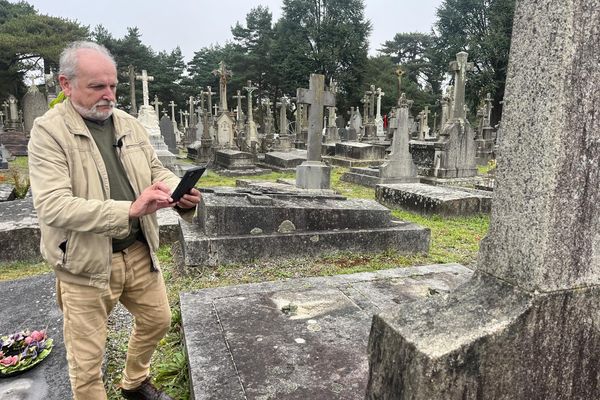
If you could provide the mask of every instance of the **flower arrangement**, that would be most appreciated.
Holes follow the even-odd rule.
[[[0,376],[7,376],[26,371],[43,360],[50,352],[53,346],[53,340],[47,337],[45,330],[31,332],[27,330],[0,337]]]

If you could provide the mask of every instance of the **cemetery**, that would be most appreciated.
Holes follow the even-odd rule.
[[[231,28],[237,48],[204,47],[176,80],[164,76],[180,68],[166,60],[177,53],[146,51],[156,58],[134,64],[125,43],[137,34],[133,29],[121,40],[58,18],[77,38],[101,41],[115,56],[119,78],[117,106],[141,123],[160,162],[180,177],[191,167],[206,166],[207,171],[196,185],[202,196],[191,218],[182,218],[174,208],[157,210],[160,247],[157,255],[170,299],[171,326],[152,358],[151,375],[155,385],[177,399],[321,399],[474,400],[481,399],[590,400],[600,398],[598,281],[600,276],[600,119],[599,0],[516,0],[501,11],[486,3],[480,10],[491,23],[506,23],[489,34],[497,47],[487,52],[505,53],[502,63],[492,66],[478,41],[455,48],[443,35],[453,35],[443,21],[456,10],[442,0],[432,34],[399,33],[361,66],[347,71],[315,65],[289,50],[280,65],[298,65],[298,71],[280,71],[253,53],[251,20],[272,18],[266,7],[256,7],[247,17],[247,28],[239,23]],[[61,312],[58,308],[55,277],[40,248],[41,233],[28,176],[28,144],[37,119],[65,98],[58,81],[57,54],[37,49],[44,64],[5,72],[21,80],[19,85],[0,85],[0,399],[65,399],[71,396]],[[121,303],[110,314],[102,375],[109,400],[121,399],[119,384],[133,318]],[[15,331],[27,337],[38,328],[49,342],[43,355],[30,370],[13,372],[18,358],[8,353]],[[285,7],[279,29],[289,29],[278,46],[300,45],[290,9]],[[27,6],[0,0],[0,4],[31,18],[46,18]],[[347,29],[370,25],[363,20],[336,22]],[[407,59],[407,42],[427,50]]]

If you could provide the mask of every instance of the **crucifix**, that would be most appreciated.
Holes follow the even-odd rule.
[[[247,95],[248,99],[247,101],[248,105],[248,110],[247,117],[248,121],[249,121],[253,120],[252,107],[252,92],[259,88],[252,86],[252,82],[253,81],[249,80],[247,82],[247,86],[243,87],[243,89],[247,91]]]
[[[220,112],[226,112],[228,108],[227,103],[227,79],[232,76],[231,70],[226,69],[226,66],[223,60],[219,64],[219,69],[213,70],[212,74],[221,78],[219,79],[220,85]]]
[[[185,119],[185,123],[184,126],[185,128],[189,128],[188,120],[188,116],[190,115],[188,111],[184,111],[186,112],[183,112],[183,115]]]
[[[171,108],[171,117],[174,122],[175,122],[175,108],[176,104],[172,101],[168,104]]]
[[[465,95],[466,73],[472,71],[474,66],[473,62],[467,62],[468,56],[468,52],[460,52],[456,54],[456,61],[452,61],[449,66],[451,71],[454,72],[454,81],[453,118],[464,120],[465,116]]]
[[[141,80],[142,82],[143,96],[143,105],[145,106],[149,106],[149,97],[148,82],[154,80],[154,77],[148,75],[146,70],[142,70],[142,75],[136,75],[136,80]]]
[[[216,104],[214,104],[213,107],[214,112],[214,116],[217,116],[219,110],[219,106]]]
[[[131,103],[130,114],[133,115],[137,115],[138,111],[137,109],[135,89],[136,74],[135,71],[134,66],[129,64],[127,73],[122,74],[123,77],[127,78],[129,82],[130,94],[130,105]]]
[[[330,92],[324,90],[324,76],[317,74],[311,74],[310,77],[309,89],[297,88],[297,103],[302,104],[309,105],[307,156],[307,161],[321,161],[321,138],[323,126],[323,107],[335,107],[335,96]]]
[[[194,110],[195,101],[193,96],[190,96],[186,103],[188,106],[188,110],[186,110],[188,116],[190,116],[190,120],[189,121],[192,126],[194,126],[195,125]],[[187,121],[186,123],[186,128],[187,126]]]

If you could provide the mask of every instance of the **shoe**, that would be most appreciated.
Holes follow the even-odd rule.
[[[147,377],[141,384],[138,388],[130,390],[121,389],[121,394],[125,399],[134,400],[174,400],[165,393],[157,389],[150,381],[150,377]]]

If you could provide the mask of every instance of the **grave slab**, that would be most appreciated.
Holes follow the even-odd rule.
[[[491,192],[457,187],[433,186],[420,183],[408,183],[406,184],[378,184],[375,189],[375,196],[378,201],[383,204],[390,207],[400,207],[404,209],[415,211],[426,214],[437,214],[449,216],[460,215],[470,215],[484,213],[490,213],[491,209],[492,197]]]
[[[279,192],[270,189],[216,188],[204,191],[194,223],[180,221],[180,240],[182,244],[185,266],[211,266],[235,262],[246,262],[256,259],[267,259],[349,251],[375,252],[393,250],[406,254],[427,253],[429,245],[429,230],[415,224],[391,219],[391,211],[372,200],[362,199],[347,199],[339,195],[325,194],[313,189],[305,191],[292,187],[293,192],[284,184],[278,184],[287,188]]]
[[[15,194],[16,194],[14,185],[9,184],[0,184],[0,202],[9,201],[11,201],[15,199]]]
[[[61,400],[72,398],[68,374],[68,370],[62,332],[62,314],[56,303],[55,296],[55,281],[54,274],[50,273],[30,278],[0,282],[0,304],[3,305],[0,312],[0,335],[10,334],[22,329],[29,329],[33,330],[46,329],[48,336],[53,339],[54,345],[52,352],[41,364],[22,374],[13,377],[0,379],[0,400]]]
[[[457,264],[447,264],[385,270],[369,273],[297,279],[203,290],[180,294],[185,346],[189,362],[192,398],[209,400],[264,399],[333,399],[356,400],[364,398],[367,380],[367,362],[366,349],[371,315],[422,298],[442,296],[469,279],[473,271]]]
[[[420,182],[420,177],[406,177],[390,178],[380,177],[380,168],[356,167],[352,167],[350,171],[343,174],[340,179],[343,181],[357,184],[373,188],[380,184],[410,183],[416,183]]]
[[[287,152],[279,151],[275,151],[266,153],[262,165],[270,169],[281,171],[295,171],[297,166],[307,160],[307,151],[295,149]]]
[[[0,263],[6,263],[20,261],[38,262],[42,260],[40,252],[40,233],[37,215],[33,207],[32,197],[26,199],[0,202]],[[179,216],[173,209],[162,209],[157,211],[159,227],[160,244],[170,244],[179,237],[179,231],[178,224]]]

